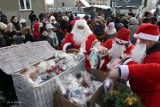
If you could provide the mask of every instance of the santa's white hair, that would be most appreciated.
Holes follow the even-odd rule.
[[[146,44],[138,44],[140,43],[136,44],[134,48],[131,53],[131,55],[132,59],[138,63],[142,63],[146,55]]]
[[[109,56],[112,58],[118,58],[124,55],[124,50],[125,52],[126,48],[124,45],[120,45],[114,42],[112,43],[112,47],[108,52]]]
[[[88,36],[92,34],[92,32],[87,24],[86,20],[82,19],[78,19],[80,20],[76,20],[76,21],[71,32],[73,35],[73,40],[74,40],[76,45],[80,45],[86,40]],[[82,30],[78,29],[77,26],[82,26],[85,28]]]

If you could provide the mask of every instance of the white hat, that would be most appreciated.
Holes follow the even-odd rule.
[[[53,16],[51,16],[50,19],[50,21],[56,18]]]
[[[3,30],[7,28],[7,25],[2,22],[0,22],[0,30]]]
[[[67,22],[69,22],[69,17],[67,16],[62,16],[62,19],[66,21]]]
[[[49,24],[46,25],[47,31],[49,29],[53,29],[55,27],[51,26],[53,25],[49,23]]]
[[[110,22],[108,25],[113,27],[114,29],[115,27],[115,23],[114,22]]]

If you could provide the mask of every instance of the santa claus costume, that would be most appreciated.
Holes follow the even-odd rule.
[[[131,44],[130,39],[130,30],[127,29],[123,27],[123,28],[120,29],[117,33],[115,38],[114,39],[110,39],[108,40],[103,44],[101,45],[103,46],[109,50],[108,53],[108,55],[101,61],[100,70],[105,72],[108,68],[107,69],[107,64],[111,62],[110,61],[114,60],[112,59],[120,58],[125,54],[129,55],[131,52],[131,50],[135,47]]]
[[[81,50],[79,51],[83,53],[87,56],[90,54],[90,50],[92,47],[94,41],[96,41],[96,37],[95,36],[92,32],[87,24],[88,23],[84,20],[86,19],[78,19],[80,20],[76,20],[73,28],[71,32],[71,33],[68,34],[65,39],[63,43],[62,42],[62,47],[63,51],[65,51],[72,48],[75,49]],[[89,61],[86,56],[86,67],[90,67]],[[82,29],[80,29],[77,27],[82,27]]]
[[[124,65],[120,67],[121,71],[121,77],[124,78],[129,77],[131,87],[134,92],[141,97],[142,101],[145,105],[147,107],[159,107],[160,103],[160,99],[159,101],[160,95],[160,78],[159,80],[160,72],[160,65],[159,67],[160,61],[160,43],[158,42],[159,38],[159,30],[157,26],[152,24],[146,23],[148,24],[142,24],[137,31],[136,34],[139,39],[145,41],[143,40],[155,41],[155,43],[152,47],[148,48],[146,48],[144,44],[138,44],[138,46],[135,46],[135,49],[133,49],[133,53],[135,54],[131,54],[131,57],[133,58],[129,58],[123,62],[130,65],[126,66],[128,65]],[[136,64],[138,63],[144,64],[142,65]],[[144,51],[140,54],[138,53],[142,51]],[[137,52],[137,57],[135,57],[136,55]]]

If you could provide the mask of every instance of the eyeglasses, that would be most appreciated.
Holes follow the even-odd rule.
[[[120,45],[126,45],[120,41],[119,41],[115,39],[114,42]]]
[[[78,29],[84,29],[84,26],[77,26]]]

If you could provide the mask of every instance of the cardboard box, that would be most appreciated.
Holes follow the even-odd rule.
[[[60,93],[56,92],[55,93],[54,95],[55,99],[54,101],[55,107],[80,107],[74,103],[71,102],[63,97]],[[103,95],[104,95],[104,91],[103,86],[102,84],[93,95],[90,100],[91,101],[87,102],[87,106],[90,107],[96,107],[96,103],[100,101],[101,100]],[[101,71],[100,71],[93,69],[87,69],[88,72],[94,75],[96,80],[104,82],[103,81],[105,80],[106,76],[106,74]]]

